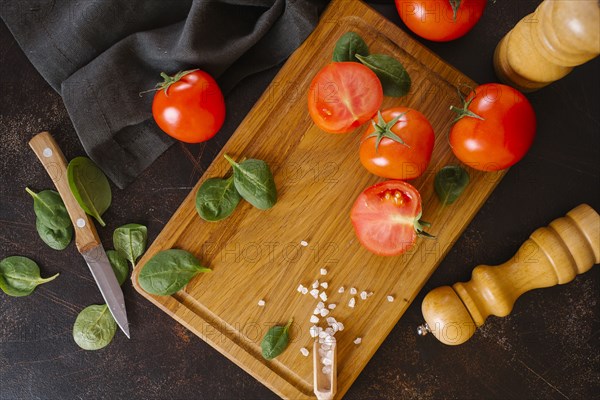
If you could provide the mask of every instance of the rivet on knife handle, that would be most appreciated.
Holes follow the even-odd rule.
[[[39,159],[54,183],[64,203],[75,228],[76,240],[76,245],[80,253],[88,250],[97,246],[101,243],[94,225],[90,218],[80,206],[70,190],[67,177],[67,162],[61,150],[49,132],[41,132],[32,138],[28,143]]]
[[[600,262],[600,217],[594,209],[585,203],[571,210],[565,217],[559,218],[550,223],[548,227],[539,228],[526,240],[512,259],[497,267],[481,265],[473,270],[471,281],[437,288],[426,295],[422,304],[422,312],[426,322],[418,328],[418,334],[423,335],[431,333],[444,344],[453,345],[462,344],[474,334],[476,327],[481,326],[489,315],[503,317],[510,313],[517,298],[522,294],[532,289],[549,287],[570,282],[579,274],[586,272]]]

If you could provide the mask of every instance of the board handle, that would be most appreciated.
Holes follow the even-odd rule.
[[[29,142],[29,144],[51,178],[63,201],[75,229],[75,238],[76,246],[80,253],[86,252],[92,248],[97,247],[101,242],[99,238],[95,227],[91,219],[81,207],[73,195],[69,186],[67,176],[67,163],[64,155],[52,136],[49,132],[45,131],[34,136]]]
[[[460,282],[453,285],[436,288],[426,295],[422,304],[422,311],[426,324],[418,327],[418,334],[424,335],[430,332],[444,344],[453,345],[462,344],[474,334],[476,327],[482,326],[489,314],[502,317],[510,313],[517,298],[524,293],[532,289],[549,287],[570,282],[578,275],[587,271],[600,262],[600,217],[594,209],[585,203],[571,210],[565,217],[559,218],[550,223],[548,227],[539,228],[525,241],[513,258],[499,266],[480,265],[473,270],[472,279],[468,282]]]

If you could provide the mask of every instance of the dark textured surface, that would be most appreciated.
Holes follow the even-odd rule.
[[[471,269],[479,263],[494,264],[508,260],[530,233],[584,201],[600,210],[600,62],[597,58],[548,88],[528,96],[538,114],[538,137],[528,156],[506,176],[349,391],[347,399],[590,399],[600,391],[599,313],[600,272],[597,266],[567,285],[527,293],[518,300],[511,315],[503,319],[492,317],[470,341],[459,347],[443,346],[432,337],[418,338],[414,329],[421,321],[420,304],[424,295],[434,287],[469,279]],[[163,399],[259,399],[276,398],[270,391],[133,291],[130,285],[124,286],[133,337],[130,341],[118,333],[112,344],[100,352],[84,352],[72,341],[71,328],[78,312],[89,304],[101,302],[100,294],[73,244],[60,253],[47,248],[36,235],[32,204],[23,187],[50,188],[52,183],[26,143],[39,130],[51,130],[68,158],[84,154],[59,96],[38,75],[2,24],[0,28],[0,117],[1,137],[0,258],[15,254],[29,256],[39,263],[44,276],[59,272],[61,277],[25,298],[11,298],[0,293],[0,399]],[[222,132],[207,145],[175,145],[126,190],[113,190],[113,205],[106,215],[107,227],[99,231],[106,246],[110,247],[112,230],[126,222],[146,223],[152,241],[272,78],[276,70],[244,82],[228,96],[228,119]],[[536,0],[505,0],[489,5],[482,19],[468,36],[447,44],[424,43],[447,61],[478,82],[495,81],[490,60],[496,43],[521,17],[535,8]],[[401,26],[393,5],[375,5],[385,16]]]

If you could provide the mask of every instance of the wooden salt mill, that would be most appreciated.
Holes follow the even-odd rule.
[[[494,55],[494,66],[498,77],[505,83],[525,92],[530,92],[543,87],[567,75],[573,68],[594,58],[600,54],[600,4],[598,0],[545,0],[538,7],[535,12],[525,17],[499,42]]]
[[[596,211],[587,204],[582,204],[572,210],[564,217],[559,218],[550,223],[548,227],[539,228],[525,241],[513,258],[499,266],[480,265],[473,270],[471,281],[437,288],[426,294],[422,304],[422,312],[426,323],[418,327],[418,334],[423,335],[431,333],[444,344],[453,345],[462,344],[474,334],[476,327],[481,326],[489,315],[503,317],[510,313],[517,298],[522,294],[532,289],[548,287],[569,282],[577,275],[587,271],[600,262],[600,217]]]

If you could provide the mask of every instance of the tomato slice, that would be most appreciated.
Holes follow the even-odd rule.
[[[373,117],[383,102],[383,92],[381,84],[374,72],[364,65],[354,62],[335,62],[329,64],[319,71],[311,83],[308,98],[308,107],[310,116],[318,127],[329,133],[346,133],[353,130]]]
[[[420,219],[422,212],[421,197],[416,188],[406,182],[397,180],[391,180],[373,185],[359,195],[351,211],[351,219],[358,239],[365,248],[377,255],[390,256],[402,254],[414,246],[418,234],[422,232]]]

